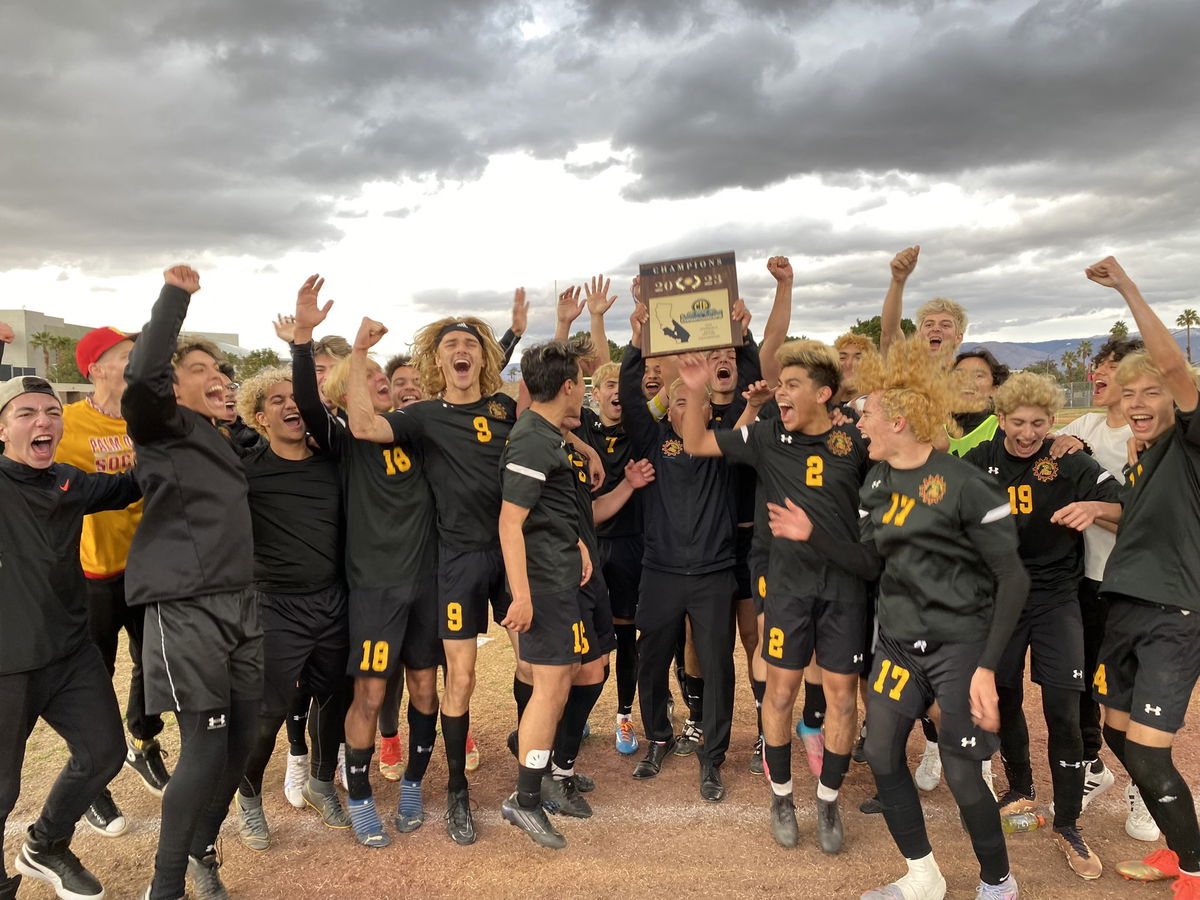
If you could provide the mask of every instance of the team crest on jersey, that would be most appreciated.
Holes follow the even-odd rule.
[[[838,456],[844,456],[849,454],[853,447],[853,441],[849,434],[840,430],[831,430],[827,438],[827,446],[830,452]]]
[[[487,404],[488,415],[495,419],[503,420],[508,418],[508,414],[504,404],[496,400],[490,400]]]
[[[935,505],[941,501],[946,494],[947,488],[944,478],[939,474],[934,474],[926,477],[921,483],[918,491],[920,500],[927,505]]]
[[[671,458],[679,456],[683,451],[683,444],[680,439],[672,438],[665,441],[662,446],[662,452],[665,457]]]
[[[1035,477],[1040,481],[1045,483],[1052,482],[1058,476],[1059,470],[1057,462],[1048,457],[1038,460],[1033,466],[1032,471]]]

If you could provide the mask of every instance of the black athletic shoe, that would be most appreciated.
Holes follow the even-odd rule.
[[[84,813],[84,820],[95,831],[105,837],[117,837],[125,833],[128,827],[127,821],[113,799],[110,791],[106,787]]]
[[[700,796],[707,802],[719,802],[724,799],[725,789],[720,774],[719,766],[701,762],[700,771]]]
[[[818,843],[822,851],[829,854],[835,854],[841,851],[844,839],[842,823],[840,817],[837,801],[824,801],[818,798],[816,802],[817,824],[817,835]]]
[[[780,846],[787,848],[795,848],[798,844],[798,828],[793,797],[791,795],[779,796],[773,794],[771,808],[771,830],[775,839]]]
[[[143,747],[138,749],[128,742],[125,764],[140,777],[148,790],[157,797],[161,797],[170,777],[164,762],[165,753],[156,739],[150,739],[142,743]]]
[[[589,793],[595,791],[595,782],[593,778],[582,773],[577,772],[574,776],[576,787],[580,793]]]
[[[191,881],[193,897],[197,900],[228,900],[229,896],[222,882],[219,874],[220,862],[216,854],[209,854],[200,858],[188,855],[187,874]]]
[[[563,849],[566,845],[566,839],[553,825],[540,805],[529,810],[519,805],[516,791],[503,802],[501,807],[502,817],[511,824],[521,828],[538,845],[551,849]]]
[[[877,796],[872,796],[860,804],[859,809],[861,813],[870,815],[883,813],[883,807],[881,802]]]
[[[676,742],[674,750],[675,755],[686,756],[694,754],[699,748],[703,740],[702,727],[690,718],[685,721],[683,729]]]
[[[647,741],[647,751],[645,757],[637,765],[631,776],[636,779],[648,779],[657,776],[661,770],[664,760],[671,752],[675,744],[675,739],[673,737],[665,742]]]
[[[549,813],[581,818],[590,818],[594,813],[587,800],[583,798],[577,787],[575,776],[560,778],[548,774],[542,777],[541,791],[543,808]]]
[[[861,733],[853,747],[851,755],[853,762],[860,764],[866,764],[865,749],[865,735]]]
[[[514,759],[519,759],[518,731],[514,729],[509,734],[506,741],[507,746]]]
[[[447,796],[447,812],[446,816],[448,833],[454,842],[460,845],[469,845],[474,843],[477,837],[470,806],[468,789],[449,792]]]
[[[764,774],[764,763],[763,759],[764,749],[764,737],[760,734],[757,738],[749,765],[749,769],[752,774],[759,775]]]
[[[82,864],[69,847],[70,838],[52,843],[37,841],[28,832],[26,839],[15,860],[15,865],[19,872],[31,878],[47,882],[53,886],[58,897],[74,900],[84,900],[104,897],[104,890],[100,882]]]

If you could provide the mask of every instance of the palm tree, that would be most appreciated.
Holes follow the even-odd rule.
[[[1187,329],[1187,334],[1186,340],[1187,344],[1187,356],[1190,363],[1192,361],[1191,344],[1190,334],[1192,326],[1200,326],[1200,316],[1195,309],[1185,309],[1182,314],[1177,317],[1176,325]]]
[[[1117,320],[1110,329],[1110,336],[1115,339],[1123,339],[1128,337],[1129,331],[1127,322],[1123,320]]]
[[[58,336],[46,331],[39,331],[31,336],[28,342],[30,346],[40,348],[43,354],[43,375],[48,376],[51,368],[50,355],[50,350],[58,348]]]

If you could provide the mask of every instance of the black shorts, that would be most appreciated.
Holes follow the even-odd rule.
[[[348,648],[348,615],[346,590],[340,583],[323,590],[307,594],[258,594],[263,626],[265,685],[263,699],[263,712],[268,715],[283,715],[289,711],[300,682],[306,694],[322,698],[335,693],[345,678]]]
[[[345,671],[349,676],[388,678],[400,664],[415,670],[432,669],[443,662],[443,651],[437,631],[436,614],[437,593],[433,579],[428,577],[417,584],[397,587],[351,589],[349,593],[349,655]]]
[[[837,674],[861,674],[865,668],[865,660],[869,638],[869,605],[860,601],[834,601],[815,598],[794,598],[774,593],[765,599],[762,657],[768,664],[784,669],[799,670],[808,666],[815,650],[817,663],[821,668]]]
[[[997,665],[996,683],[1008,687],[1019,687],[1023,683],[1026,651],[1031,650],[1031,679],[1039,685],[1079,691],[1085,690],[1083,629],[1079,604],[1074,593],[1069,593],[1055,603],[1041,602],[1032,597],[1023,610],[1017,625]]]
[[[764,615],[764,602],[768,591],[767,576],[769,561],[769,547],[753,546],[748,557],[748,565],[751,583],[751,597],[753,601],[756,615]]]
[[[622,537],[602,538],[598,541],[603,577],[607,585],[613,618],[633,620],[636,615],[641,581],[644,538],[640,535]]]
[[[1097,703],[1129,714],[1132,720],[1153,729],[1173,733],[1182,728],[1193,689],[1200,674],[1200,614],[1174,607],[1158,605],[1119,594],[1105,593],[1109,605],[1105,637],[1100,649],[1097,669],[1092,679],[1093,696]]]
[[[261,700],[264,687],[264,662],[263,635],[258,599],[254,591],[245,589],[146,605],[142,655],[147,713],[158,713],[167,711],[195,713],[227,709],[234,700]]]
[[[438,637],[444,640],[474,639],[488,630],[488,604],[491,603],[494,621],[500,624],[506,616],[510,599],[507,593],[502,552],[499,547],[476,549],[456,549],[443,546],[439,549],[438,590],[439,620],[437,627]]]
[[[583,654],[582,662],[587,663],[606,655],[616,649],[616,642],[608,591],[602,571],[593,570],[592,576],[586,584],[580,587],[580,605],[584,621],[588,631],[590,648],[588,653]]]
[[[927,645],[923,652],[911,644],[898,642],[880,633],[868,682],[867,699],[867,721],[871,716],[873,707],[890,706],[904,716],[915,720],[926,715],[929,707],[936,700],[942,710],[938,744],[942,751],[976,760],[989,759],[999,748],[999,735],[982,730],[972,722],[969,701],[970,682],[977,668],[985,642]]]
[[[581,663],[587,658],[594,658],[593,646],[596,642],[596,636],[590,621],[590,610],[585,612],[580,588],[574,587],[556,592],[532,595],[533,616],[530,629],[519,636],[518,647],[521,660],[532,665],[569,665]]]
[[[754,538],[754,529],[752,525],[735,527],[735,560],[734,571],[736,586],[733,600],[740,600],[753,597],[751,568],[749,564]]]

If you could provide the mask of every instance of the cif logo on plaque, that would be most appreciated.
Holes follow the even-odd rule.
[[[643,351],[646,356],[666,355],[686,351],[702,351],[742,344],[742,329],[734,327],[731,316],[733,306],[738,296],[734,252],[725,252],[640,265],[640,278],[650,317],[650,326],[643,331]]]

